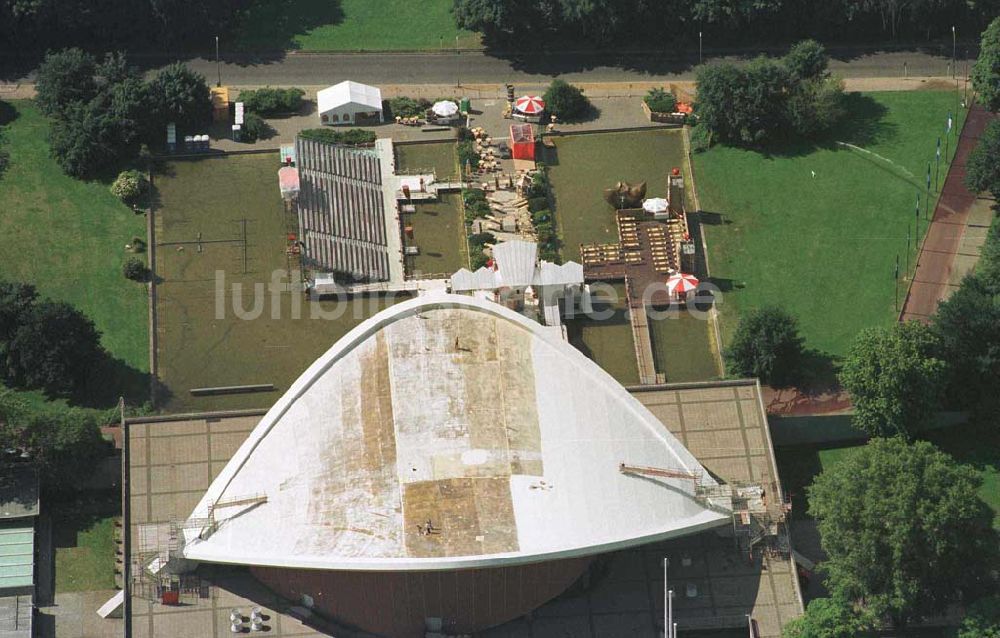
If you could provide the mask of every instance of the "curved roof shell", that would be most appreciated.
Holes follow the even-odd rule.
[[[192,514],[186,530],[185,557],[204,561],[301,568],[394,571],[504,566],[589,555],[699,531],[729,522],[730,514],[695,497],[693,480],[622,474],[619,463],[702,474],[702,467],[653,415],[612,378],[563,339],[558,329],[546,328],[495,303],[459,295],[436,294],[398,304],[363,322],[316,361],[269,411],[213,483]]]

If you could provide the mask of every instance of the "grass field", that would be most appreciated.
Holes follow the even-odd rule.
[[[561,253],[564,260],[579,260],[580,243],[618,241],[613,209],[603,200],[603,190],[623,181],[634,183],[646,181],[648,196],[665,196],[668,171],[684,165],[683,143],[679,132],[663,130],[579,135],[556,138],[556,151],[547,153],[550,177],[555,197],[555,215],[562,243]],[[655,365],[672,382],[703,380],[718,377],[710,332],[710,324],[683,313],[674,313],[665,319],[650,319]],[[623,384],[636,384],[639,380],[631,328],[624,301],[624,286],[615,285],[620,302],[613,317],[604,321],[577,319],[568,322],[573,343]]]
[[[845,354],[854,336],[864,327],[889,324],[894,318],[894,264],[899,255],[901,276],[907,265],[907,229],[916,237],[914,209],[918,192],[923,197],[927,161],[934,161],[936,138],[943,133],[948,112],[956,108],[954,92],[901,92],[850,95],[850,119],[834,137],[871,153],[835,145],[790,147],[767,153],[717,146],[694,157],[698,191],[702,206],[718,223],[705,228],[712,274],[724,292],[721,307],[724,337],[731,333],[742,311],[765,304],[779,304],[797,316],[808,346],[838,357]],[[910,270],[914,266],[915,243],[911,241]],[[920,234],[928,227],[921,210]],[[900,281],[900,299],[905,293],[905,281]],[[942,160],[941,184],[946,171]]]
[[[255,0],[245,14],[237,36],[237,48],[244,50],[393,50],[454,48],[456,44],[463,48],[480,46],[479,35],[458,29],[451,13],[452,0],[425,0],[418,2],[397,0]]]
[[[413,239],[404,236],[404,246],[416,245],[420,251],[418,255],[406,257],[406,270],[407,274],[440,275],[449,276],[459,269],[469,267],[468,244],[462,206],[461,193],[441,193],[438,202],[416,204],[416,213],[403,215],[403,223],[413,228]]]
[[[298,226],[286,215],[277,189],[275,156],[267,154],[173,162],[165,165],[155,183],[160,205],[157,217],[157,239],[160,246],[155,270],[162,279],[157,298],[159,373],[168,395],[161,402],[168,411],[269,407],[310,364],[353,327],[388,303],[377,298],[308,303],[300,292],[267,293],[273,272],[288,282],[282,272],[291,265],[286,254],[287,234]],[[272,392],[194,398],[190,388],[271,383],[277,388]],[[241,286],[241,307],[248,312],[259,307],[258,318],[241,319],[233,309],[236,298],[234,284]],[[226,276],[221,307],[216,308],[216,275],[221,271]],[[243,269],[242,218],[247,219],[246,273]],[[176,244],[195,240],[200,232],[204,241],[200,253],[196,243]],[[293,309],[293,302],[302,302],[298,311]]]
[[[96,497],[88,500],[70,503],[60,503],[52,510],[53,542],[55,546],[55,588],[57,593],[114,589],[115,549],[115,511],[120,512],[120,506],[115,499],[102,500]]]
[[[80,396],[72,398],[74,403],[100,407],[112,406],[122,394],[138,404],[148,395],[145,373],[149,370],[146,287],[123,278],[121,267],[127,255],[123,248],[134,236],[145,238],[145,217],[135,214],[109,193],[107,183],[79,181],[66,176],[50,156],[48,142],[48,122],[29,100],[0,104],[0,138],[11,159],[8,169],[0,176],[0,278],[34,284],[42,296],[70,303],[93,321],[102,334],[101,342],[111,356],[97,381]],[[48,401],[40,392],[20,393],[30,403],[39,407]]]
[[[107,183],[84,182],[65,176],[49,154],[47,121],[29,101],[12,102],[14,119],[3,127],[5,146],[11,157],[10,166],[0,179],[0,278],[34,283],[42,295],[70,303],[92,319],[102,334],[102,344],[112,354],[137,370],[148,371],[147,293],[144,286],[123,278],[121,267],[127,255],[123,248],[135,236],[145,238],[145,218],[135,214],[110,194]]]
[[[682,166],[684,161],[683,144],[680,132],[676,131],[644,131],[578,135],[555,139],[556,150],[545,154],[552,186],[555,193],[555,215],[562,245],[561,253],[564,260],[579,261],[579,244],[598,241],[617,241],[613,209],[603,199],[603,189],[613,188],[618,181],[634,183],[647,182],[647,196],[665,196],[667,176],[671,168]]]
[[[455,144],[451,142],[441,142],[439,143],[402,144],[394,144],[397,169],[400,173],[434,172],[440,182],[458,177],[458,163]]]

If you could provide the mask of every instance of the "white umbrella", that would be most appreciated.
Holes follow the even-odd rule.
[[[648,198],[643,203],[643,209],[647,212],[652,213],[665,212],[668,208],[668,203],[666,199],[662,198]]]
[[[450,117],[457,114],[459,108],[457,104],[451,101],[446,100],[437,102],[432,106],[432,111],[437,115],[441,117]]]

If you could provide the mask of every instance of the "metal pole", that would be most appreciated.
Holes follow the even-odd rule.
[[[668,594],[669,614],[669,623],[668,628],[670,632],[669,638],[673,638],[675,634],[674,628],[676,625],[673,621],[673,601],[674,593],[671,589]]]
[[[699,31],[699,64],[702,64],[703,58],[703,48],[702,31]]]
[[[215,38],[216,51],[217,73],[217,87],[222,87],[221,78],[221,67],[219,51],[219,37],[218,34]]]
[[[677,624],[676,621],[673,625],[673,632],[671,638],[676,638],[677,636]]]
[[[910,246],[911,240],[911,229],[907,223],[907,238],[906,261],[906,269],[905,271],[908,275],[909,271]]]
[[[664,637],[669,638],[670,626],[670,617],[669,600],[670,596],[668,586],[668,574],[669,558],[665,557],[663,561],[664,583]]]
[[[969,72],[968,68],[969,64],[969,53],[967,48],[965,52],[965,62],[964,81],[963,104],[965,108],[969,108],[968,99],[968,88]]]
[[[955,64],[956,66],[956,29],[954,25],[951,28],[953,39],[953,44],[952,67],[952,76],[954,80],[956,76]]]
[[[896,257],[894,278],[895,282],[895,311],[898,312],[899,310],[898,304],[899,300],[899,256],[897,253]]]
[[[940,143],[941,141],[939,136],[937,143],[936,157],[935,170],[935,191],[940,193],[939,186],[939,181],[940,161],[941,157],[940,150]]]

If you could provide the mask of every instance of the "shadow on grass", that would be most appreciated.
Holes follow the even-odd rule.
[[[134,368],[123,361],[104,352],[102,357],[91,369],[85,382],[67,398],[70,404],[81,407],[100,408],[110,408],[116,405],[120,397],[124,397],[128,405],[140,405],[149,401],[150,387],[150,374]]]
[[[341,24],[345,18],[341,0],[298,0],[294,2],[279,0],[255,0],[245,11],[242,18],[242,24],[236,37],[240,47],[238,59],[226,58],[227,62],[245,60],[247,51],[259,52],[266,60],[279,52],[298,49],[299,45],[295,41],[296,36],[303,35],[320,26]]]
[[[91,528],[101,520],[121,514],[121,502],[118,492],[110,490],[105,492],[74,493],[73,497],[48,503],[47,508],[51,512],[52,524],[52,544],[54,548],[70,548],[78,546],[78,534]]]

